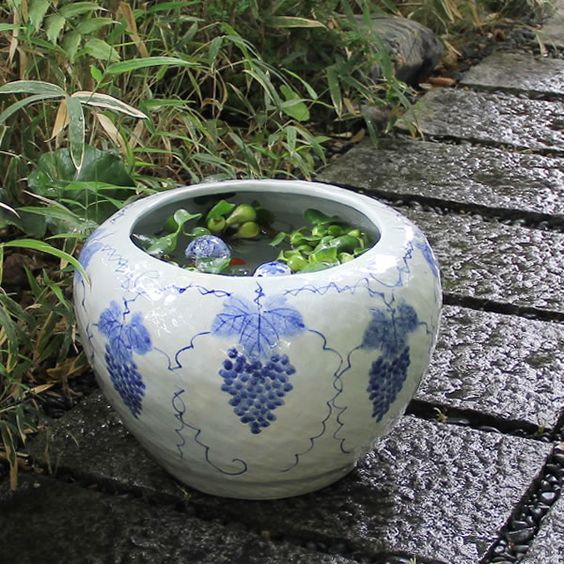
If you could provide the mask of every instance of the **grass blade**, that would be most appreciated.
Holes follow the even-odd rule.
[[[87,280],[87,275],[84,269],[77,259],[71,255],[45,242],[34,239],[17,239],[8,242],[0,243],[0,247],[12,247],[23,248],[33,250],[51,255],[61,259],[69,263]]]

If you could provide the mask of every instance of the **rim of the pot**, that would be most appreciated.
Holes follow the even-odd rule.
[[[310,196],[314,198],[329,199],[333,202],[352,208],[370,221],[379,233],[379,237],[375,244],[362,254],[351,261],[322,270],[304,273],[301,272],[260,279],[277,280],[298,276],[317,277],[327,277],[329,272],[337,272],[347,268],[354,264],[360,266],[371,261],[374,255],[388,250],[392,254],[398,254],[398,246],[405,247],[405,238],[397,239],[399,226],[406,229],[411,225],[415,228],[409,220],[385,204],[367,196],[329,184],[297,180],[273,179],[248,179],[219,181],[179,187],[152,195],[132,204],[120,219],[120,231],[127,231],[128,250],[142,258],[176,269],[180,267],[150,255],[135,244],[131,239],[135,226],[144,218],[163,206],[204,195],[229,192],[275,191]],[[189,272],[195,276],[229,278],[240,280],[257,278],[251,274],[246,276],[231,276],[224,274],[216,274],[194,271]],[[395,229],[391,230],[389,225],[384,229],[384,223],[392,222]],[[395,236],[395,241],[390,240]]]

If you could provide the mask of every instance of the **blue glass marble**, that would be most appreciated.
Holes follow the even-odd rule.
[[[291,274],[292,272],[288,265],[280,261],[273,261],[265,263],[258,266],[254,273],[254,276],[259,277],[263,277],[285,275]]]
[[[186,248],[185,255],[188,260],[196,260],[202,258],[229,259],[231,255],[230,250],[226,243],[220,238],[212,235],[203,235],[191,241]]]

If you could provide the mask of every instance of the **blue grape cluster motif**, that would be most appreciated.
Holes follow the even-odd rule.
[[[367,391],[373,406],[373,411],[372,415],[377,421],[381,421],[400,391],[407,377],[407,373],[410,363],[410,351],[407,342],[408,335],[416,329],[419,323],[417,315],[413,307],[406,304],[402,304],[395,308],[391,307],[387,310],[372,310],[373,317],[365,332],[362,347],[369,350],[378,349],[383,353],[371,366]]]
[[[133,353],[142,354],[149,352],[152,348],[151,338],[143,322],[141,314],[137,313],[132,316],[129,322],[125,322],[126,314],[116,302],[112,301],[109,307],[102,312],[97,325],[100,332],[107,337],[108,341],[105,348],[105,360],[107,369],[114,387],[134,417],[138,418],[142,410],[142,403],[145,392],[145,385],[133,359]]]
[[[228,351],[228,358],[223,362],[223,366],[219,373],[223,378],[222,390],[229,393],[232,397],[229,401],[230,405],[234,407],[234,413],[239,417],[241,422],[248,424],[252,433],[257,434],[277,419],[273,411],[284,404],[283,398],[293,389],[288,377],[295,373],[295,369],[290,362],[287,355],[273,354],[266,362],[256,359],[248,359],[234,347]]]
[[[284,405],[284,398],[293,388],[290,378],[296,372],[288,356],[277,352],[280,338],[297,335],[306,329],[301,315],[297,310],[287,305],[283,297],[268,298],[263,305],[258,298],[252,303],[242,298],[231,297],[225,301],[223,312],[216,317],[212,327],[212,332],[215,336],[237,338],[237,345],[229,349],[227,357],[219,371],[223,381],[221,389],[231,396],[229,402],[241,422],[248,425],[252,434],[258,434],[276,420],[275,410]]]

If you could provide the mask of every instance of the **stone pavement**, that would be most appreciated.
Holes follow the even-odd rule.
[[[292,499],[270,502],[227,500],[205,495],[178,484],[142,451],[97,391],[32,442],[30,452],[45,474],[25,474],[16,493],[10,493],[6,483],[0,484],[0,563],[129,562],[345,563],[350,562],[469,564],[495,562],[564,563],[564,498],[559,497],[564,480],[564,295],[564,62],[553,49],[553,58],[538,59],[524,48],[520,53],[496,53],[471,70],[457,89],[429,91],[405,120],[416,119],[424,140],[400,135],[375,147],[364,143],[337,160],[322,173],[319,179],[384,199],[414,220],[427,233],[441,264],[446,304],[439,340],[431,368],[403,419],[387,438],[347,478],[319,492]],[[553,45],[564,45],[563,3],[546,28]]]

